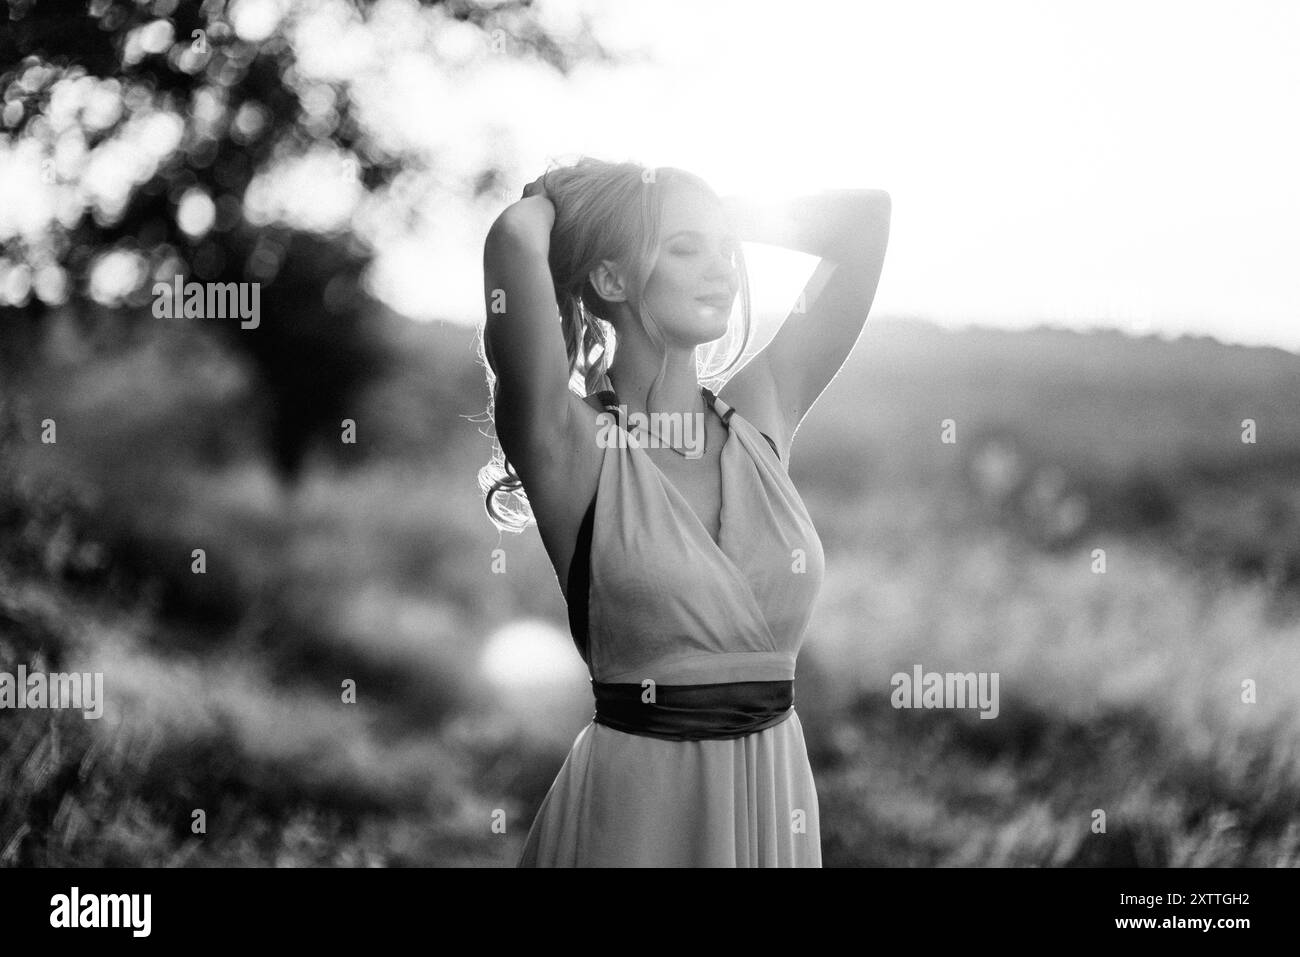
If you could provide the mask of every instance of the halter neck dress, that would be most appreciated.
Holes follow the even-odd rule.
[[[794,681],[796,659],[824,573],[824,556],[817,532],[770,439],[708,389],[700,391],[728,428],[720,457],[722,496],[719,539],[716,543],[693,509],[643,448],[649,436],[610,417],[597,491],[584,520],[569,578],[569,618],[575,641],[597,689],[609,684],[705,685]],[[791,704],[759,730],[727,738],[676,740],[619,730],[594,718],[578,734],[529,831],[518,866],[821,866],[818,800],[799,717]],[[617,417],[617,398],[607,377],[600,397]]]

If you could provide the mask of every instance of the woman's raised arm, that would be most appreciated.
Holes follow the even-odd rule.
[[[501,447],[515,464],[547,458],[561,448],[572,405],[568,398],[570,371],[561,328],[554,285],[548,265],[550,234],[556,210],[546,195],[530,195],[505,209],[489,229],[484,248],[484,287],[486,314],[484,345],[486,358],[498,380],[494,416]]]
[[[798,250],[823,257],[796,305],[770,343],[734,377],[734,393],[755,397],[743,400],[764,408],[763,393],[776,405],[778,420],[771,423],[782,435],[786,451],[800,422],[843,364],[863,329],[882,271],[890,227],[891,205],[889,194],[881,190],[828,190],[784,201],[731,197],[723,200],[740,238]]]

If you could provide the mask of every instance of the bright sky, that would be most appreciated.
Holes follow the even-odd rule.
[[[1172,335],[1187,332],[1300,349],[1300,88],[1300,4],[1293,2],[938,2],[806,2],[783,8],[737,2],[542,2],[541,11],[560,20],[575,8],[591,10],[600,35],[619,45],[646,47],[656,62],[582,71],[573,83],[515,86],[512,107],[497,108],[493,119],[514,139],[523,183],[545,167],[546,159],[588,154],[695,169],[721,192],[856,187],[885,188],[894,200],[890,245],[873,315],[917,315],[947,324],[1112,326]],[[390,263],[391,294],[416,312],[479,318],[481,237],[491,217],[482,210],[437,236],[437,289],[430,289],[427,244]],[[764,257],[758,297],[787,306],[815,261],[804,256]],[[485,87],[496,95],[509,86],[499,79]],[[511,67],[486,65],[485,77]]]
[[[236,0],[230,14],[239,35],[257,41],[283,23],[298,56],[295,78],[306,115],[326,118],[333,110],[333,83],[345,84],[364,129],[385,147],[414,158],[391,192],[371,197],[361,186],[356,160],[321,143],[258,177],[245,196],[244,213],[253,223],[282,219],[320,230],[350,223],[378,251],[370,288],[391,305],[417,319],[481,320],[481,247],[490,223],[549,162],[585,154],[693,169],[719,190],[788,193],[830,187],[885,188],[893,200],[891,239],[873,316],[920,316],[945,324],[1108,326],[1172,336],[1185,332],[1300,349],[1300,1],[1094,0],[1084,4],[1033,0],[752,3],[730,0],[537,0],[531,11],[561,36],[585,15],[605,45],[632,58],[627,64],[583,66],[568,80],[446,12],[411,0],[376,0],[364,22],[346,0]],[[180,118],[146,108],[132,114],[121,135],[90,149],[82,131],[115,123],[121,108],[120,83],[82,78],[57,85],[42,139],[0,145],[0,243],[19,236],[36,245],[59,217],[74,221],[86,204],[111,217],[180,142]],[[811,256],[754,246],[747,250],[762,337],[787,312],[816,262]],[[0,304],[66,296],[66,278],[54,264],[33,268],[0,257]],[[113,250],[98,263],[91,290],[110,303],[142,280],[142,264],[131,250]],[[496,163],[512,170],[511,192],[469,204],[456,190]],[[188,194],[177,208],[181,226],[195,236],[211,228],[215,209],[209,196]],[[142,49],[165,49],[175,38],[163,20],[131,39]],[[224,105],[202,96],[194,107],[202,122],[225,122]],[[254,131],[263,118],[241,109],[235,127]]]

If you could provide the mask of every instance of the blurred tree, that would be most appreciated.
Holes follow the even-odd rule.
[[[527,2],[414,4],[391,0],[253,0],[182,2],[175,0],[92,0],[88,3],[9,0],[0,35],[0,161],[26,159],[39,174],[45,209],[0,212],[0,307],[8,313],[0,329],[0,368],[11,376],[34,361],[43,316],[53,308],[71,307],[86,324],[96,312],[75,308],[87,298],[128,311],[134,322],[158,322],[149,308],[155,281],[260,282],[260,323],[249,329],[234,320],[196,321],[249,361],[260,379],[266,440],[283,475],[294,476],[311,441],[329,436],[336,450],[339,422],[357,391],[385,364],[385,346],[368,319],[374,309],[361,281],[373,251],[356,227],[355,209],[390,190],[404,170],[427,169],[430,157],[405,148],[361,117],[348,78],[325,82],[299,68],[302,18],[327,12],[340,24],[418,17],[429,33],[429,60],[437,63],[439,34],[474,28],[484,45],[540,61],[566,74],[578,61],[608,58],[584,20],[565,35],[545,26]],[[269,207],[264,186],[295,163],[308,160],[337,172],[316,180],[322,207],[352,209],[350,215],[289,223]],[[483,169],[464,188],[471,196],[498,189],[505,180],[498,169]],[[390,208],[401,210],[403,193],[394,191]]]

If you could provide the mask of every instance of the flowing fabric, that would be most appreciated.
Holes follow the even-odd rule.
[[[670,685],[790,681],[824,572],[823,547],[805,507],[767,437],[721,399],[709,394],[714,409],[728,425],[721,458],[722,499],[718,542],[641,445],[642,439],[615,423],[606,444],[590,530],[590,572],[585,595],[569,593],[570,602],[586,600],[585,635],[574,635],[594,682]],[[798,712],[792,706],[782,720],[759,731],[733,738],[681,741],[630,733],[593,721],[578,734],[530,829],[518,866],[821,866],[817,795]]]

